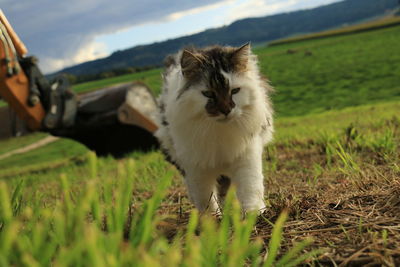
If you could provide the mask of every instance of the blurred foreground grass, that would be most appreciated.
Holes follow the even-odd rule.
[[[50,199],[48,193],[29,190],[21,179],[11,191],[4,181],[0,181],[0,266],[16,265],[21,266],[133,266],[208,266],[212,265],[241,266],[250,262],[255,266],[264,262],[263,244],[260,238],[250,238],[257,218],[257,214],[248,214],[243,220],[239,205],[235,200],[233,190],[228,194],[224,208],[224,213],[219,224],[213,217],[199,215],[196,211],[192,211],[186,229],[176,232],[173,237],[159,235],[160,229],[167,219],[175,218],[174,214],[159,214],[160,205],[175,205],[169,189],[172,183],[173,172],[169,171],[163,173],[155,185],[150,197],[137,198],[136,180],[138,176],[137,162],[130,160],[118,165],[117,176],[103,179],[98,178],[98,163],[95,154],[88,154],[90,175],[78,186],[72,182],[66,174],[52,181],[54,197]],[[300,251],[312,242],[310,238],[297,244],[278,261],[277,257],[282,237],[282,229],[288,214],[284,213],[277,221],[264,266],[295,264],[317,255],[319,251],[312,251],[298,258]]]
[[[110,157],[98,159],[80,145],[68,140],[60,140],[41,148],[55,153],[51,157],[41,158],[34,151],[8,158],[14,167],[20,165],[18,174],[4,176],[0,184],[0,265],[110,266],[133,265],[168,266],[185,265],[203,266],[216,265],[288,266],[309,262],[324,264],[328,262],[342,263],[359,249],[354,242],[370,247],[368,259],[372,263],[382,258],[393,263],[400,259],[400,251],[394,250],[400,243],[400,233],[392,228],[399,223],[400,204],[390,198],[400,189],[398,178],[400,174],[399,146],[400,118],[398,114],[400,103],[390,102],[292,118],[278,118],[275,142],[265,150],[264,169],[268,209],[264,216],[257,218],[252,215],[243,220],[237,203],[233,200],[227,201],[224,215],[220,221],[208,216],[201,216],[192,210],[181,177],[175,168],[165,161],[160,152],[156,151],[147,154],[133,153],[121,161]],[[62,166],[55,166],[51,163],[67,158],[72,159]],[[43,163],[42,168],[31,170],[31,166],[40,166],[39,161]],[[32,165],[26,164],[30,158],[37,160]],[[1,173],[7,172],[7,165],[2,165]],[[285,215],[288,223],[283,224]]]

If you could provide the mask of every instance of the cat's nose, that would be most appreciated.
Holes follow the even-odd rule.
[[[224,108],[219,111],[226,116],[228,116],[228,115],[231,111],[232,109],[228,107],[226,108]]]

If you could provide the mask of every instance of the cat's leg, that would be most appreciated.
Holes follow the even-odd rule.
[[[217,202],[216,185],[216,177],[214,173],[208,173],[204,171],[196,171],[194,170],[186,173],[185,180],[189,194],[189,196],[196,208],[201,212],[210,211],[208,212],[214,213],[219,212],[219,207]]]
[[[238,198],[244,211],[256,211],[261,212],[265,209],[264,194],[264,187],[263,183],[264,177],[262,171],[262,157],[263,145],[261,140],[256,140],[248,149],[245,155],[238,159],[232,169],[232,183],[236,188]]]

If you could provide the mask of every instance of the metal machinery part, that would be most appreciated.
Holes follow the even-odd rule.
[[[73,125],[77,111],[78,103],[75,93],[70,90],[68,80],[62,76],[57,77],[56,80],[51,83],[43,76],[37,65],[37,59],[34,57],[24,57],[19,59],[20,64],[29,81],[29,91],[27,100],[27,104],[32,107],[40,103],[42,104],[45,109],[46,114],[42,121],[42,130],[50,130],[62,127],[68,127]]]
[[[154,122],[157,109],[156,102],[151,92],[144,84],[138,83],[125,83],[106,88],[80,96],[75,122],[73,126],[55,129],[50,131],[53,135],[71,138],[85,145],[96,152],[99,156],[110,154],[116,157],[120,157],[134,150],[147,151],[158,148],[158,142],[152,133],[158,128]]]
[[[0,94],[4,100],[8,102],[9,106],[15,111],[19,118],[26,122],[28,126],[31,130],[38,130],[42,128],[42,121],[45,115],[45,109],[41,103],[31,106],[27,105],[27,100],[29,97],[29,82],[27,77],[21,68],[18,59],[23,57],[28,53],[26,48],[12,29],[5,16],[0,9],[0,89]]]

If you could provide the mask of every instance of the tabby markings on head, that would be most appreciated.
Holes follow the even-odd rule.
[[[236,91],[231,90],[229,82],[222,72],[228,73],[241,72],[246,71],[249,53],[249,43],[239,48],[225,47],[216,46],[208,49],[202,50],[189,49],[182,52],[181,61],[182,73],[186,80],[186,84],[179,93],[177,99],[178,99],[193,85],[202,81],[206,86],[205,91],[202,91],[203,95],[209,99],[205,107],[207,112],[211,116],[217,116],[220,114],[228,115],[235,106],[232,95],[240,90],[238,87]]]

